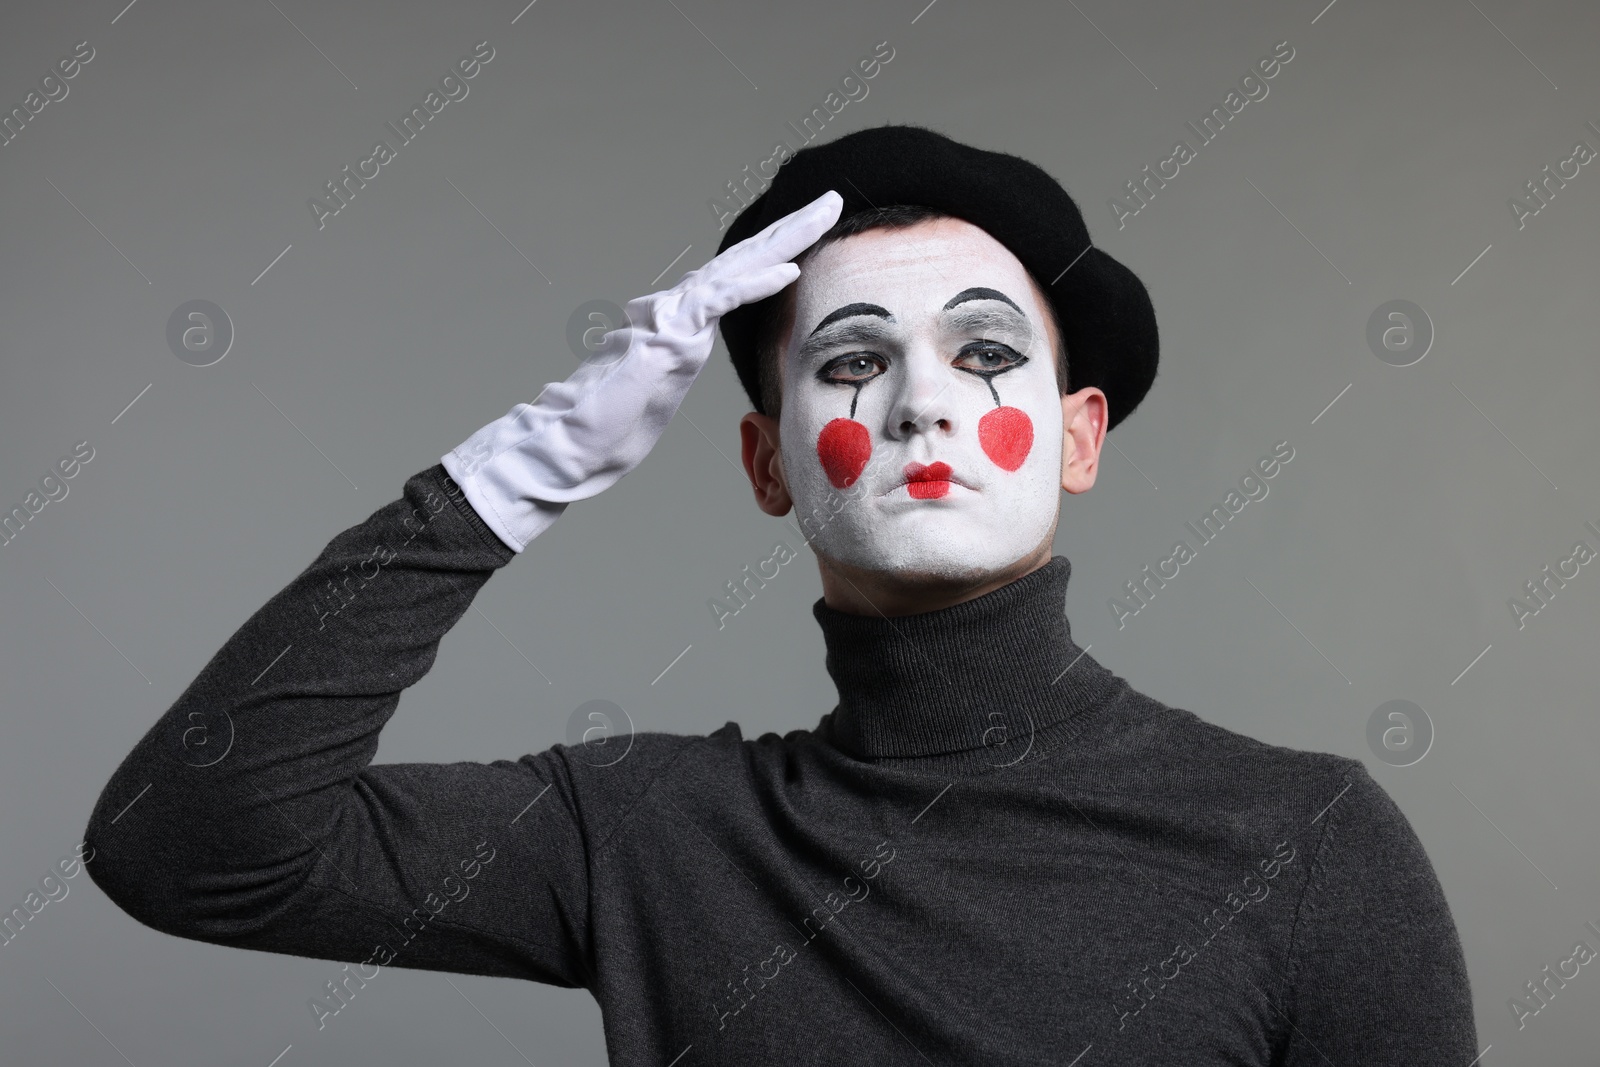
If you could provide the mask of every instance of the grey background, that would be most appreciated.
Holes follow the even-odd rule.
[[[1143,691],[1263,741],[1360,757],[1409,816],[1433,860],[1462,934],[1487,1063],[1591,1064],[1600,981],[1589,966],[1519,1033],[1506,1001],[1600,922],[1593,697],[1600,574],[1590,565],[1519,631],[1506,601],[1600,522],[1594,422],[1598,168],[1591,164],[1519,231],[1506,201],[1600,122],[1595,9],[1576,2],[1066,4],[901,0],[760,7],[707,0],[442,4],[112,2],[10,6],[0,38],[0,105],[9,110],[80,39],[98,54],[0,157],[0,507],[11,508],[81,439],[96,456],[0,555],[0,910],[10,909],[78,841],[95,797],[115,766],[235,628],[343,530],[398,494],[405,478],[575,365],[564,331],[574,307],[661,289],[712,255],[720,235],[706,201],[773,147],[880,40],[896,54],[823,135],[905,120],[1036,160],[1079,197],[1097,243],[1143,276],[1164,333],[1162,373],[1144,406],[1110,437],[1097,487],[1065,502],[1056,548],[1075,565],[1068,607],[1077,640]],[[486,587],[384,732],[379,762],[511,758],[564,740],[568,714],[587,699],[616,700],[640,728],[702,733],[737,719],[747,735],[812,726],[835,701],[810,607],[821,588],[806,552],[719,633],[705,601],[793,530],[758,511],[736,462],[743,397],[720,342],[711,363],[645,465],[609,493],[576,506]],[[388,968],[319,1033],[307,1005],[337,964],[188,943],[138,926],[81,876],[0,952],[0,1022],[7,1059],[34,1064],[185,1064],[604,1063],[599,1014],[587,994],[519,982]],[[497,51],[471,86],[320,232],[306,203],[482,39]],[[1275,42],[1297,50],[1269,87],[1119,232],[1106,200],[1187,132]],[[1295,458],[1124,630],[1105,606],[1282,439]],[[227,358],[196,369],[167,349],[166,318],[192,298],[218,302],[238,330]],[[1366,347],[1367,317],[1389,299],[1414,300],[1438,329],[1427,358],[1396,369]],[[1394,698],[1421,705],[1437,733],[1421,763],[1388,767],[1365,740],[1371,711]]]

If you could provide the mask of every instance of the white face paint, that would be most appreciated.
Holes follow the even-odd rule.
[[[802,529],[819,555],[860,569],[941,578],[969,578],[1002,570],[1036,549],[1051,531],[1059,511],[1063,430],[1061,400],[1043,307],[1021,262],[985,231],[964,221],[939,218],[899,229],[875,229],[825,245],[804,264],[796,286],[794,324],[783,359],[783,398],[779,428],[783,473]]]

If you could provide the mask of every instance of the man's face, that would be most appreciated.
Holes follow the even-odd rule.
[[[1061,493],[1063,411],[1044,309],[1022,264],[998,241],[966,221],[939,218],[899,229],[874,229],[821,247],[805,264],[796,285],[794,322],[781,363],[783,397],[779,428],[783,474],[802,529],[820,555],[861,569],[927,577],[964,578],[999,571],[1034,551],[1054,530]]]

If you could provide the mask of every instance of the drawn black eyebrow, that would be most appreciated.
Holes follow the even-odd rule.
[[[841,319],[869,314],[894,323],[894,317],[887,309],[875,304],[857,302],[843,306],[828,314],[818,323],[809,336],[813,336],[824,328]]]
[[[991,332],[1013,331],[1022,339],[1025,347],[1031,347],[1034,333],[1026,315],[1019,306],[1002,292],[988,287],[971,287],[960,292],[943,306],[949,325],[958,332],[986,333]],[[970,301],[994,301],[1005,304],[1010,310],[1006,312],[996,308],[972,308],[952,313],[951,309]]]
[[[945,320],[947,327],[957,333],[1010,333],[1019,337],[1026,343],[1030,343],[1033,337],[1033,330],[1025,315],[1018,310],[1014,311],[988,307],[977,307],[946,313]]]
[[[962,291],[945,304],[943,310],[948,310],[959,304],[973,300],[996,300],[1009,305],[1020,314],[1022,310],[1018,305],[1003,293],[995,289],[984,287],[972,287]]]
[[[946,305],[942,312],[947,328],[959,333],[1008,333],[1019,337],[1026,348],[1031,346],[1033,331],[1025,313],[1003,294],[991,289],[973,288],[964,291]],[[889,323],[896,322],[894,316],[879,305],[856,303],[840,308],[826,316],[799,347],[798,358],[808,364],[824,353],[843,346],[894,343],[899,340],[897,332],[880,323],[870,321],[840,322],[844,319],[878,317]],[[975,300],[995,300],[1006,305],[1005,309],[978,306],[952,310],[962,303]]]
[[[867,317],[877,317],[888,323],[896,323],[893,314],[880,305],[861,302],[855,302],[836,309],[824,317],[799,346],[798,357],[803,362],[810,362],[820,353],[843,344],[874,343],[884,340],[893,333],[879,324],[870,322],[856,322],[838,325],[842,320]]]

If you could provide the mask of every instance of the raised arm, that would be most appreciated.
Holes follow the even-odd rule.
[[[467,610],[476,591],[514,555],[492,535],[439,465],[409,478],[402,497],[334,538],[314,562],[240,627],[114,773],[93,812],[86,835],[97,854],[90,875],[120,907],[155,929],[196,940],[331,959],[521,977],[569,986],[582,985],[589,968],[584,939],[585,851],[561,749],[490,763],[368,765],[402,692],[430,670],[441,638]],[[548,790],[535,809],[512,824],[520,809]]]
[[[197,940],[375,966],[392,965],[526,978],[564,986],[590,985],[595,968],[587,929],[590,840],[607,830],[595,820],[625,809],[672,754],[663,744],[577,786],[564,745],[514,761],[371,765],[380,733],[405,690],[429,671],[442,636],[463,616],[480,586],[558,517],[569,502],[598,494],[640,463],[661,434],[710,353],[716,321],[735,306],[774,294],[799,275],[793,259],[834,223],[843,201],[831,192],[683,277],[673,288],[629,302],[630,325],[606,335],[600,357],[480,431],[405,484],[403,496],[334,538],[312,564],[241,626],[116,770],[95,807],[86,832],[94,881],[124,910],[158,930]]]

